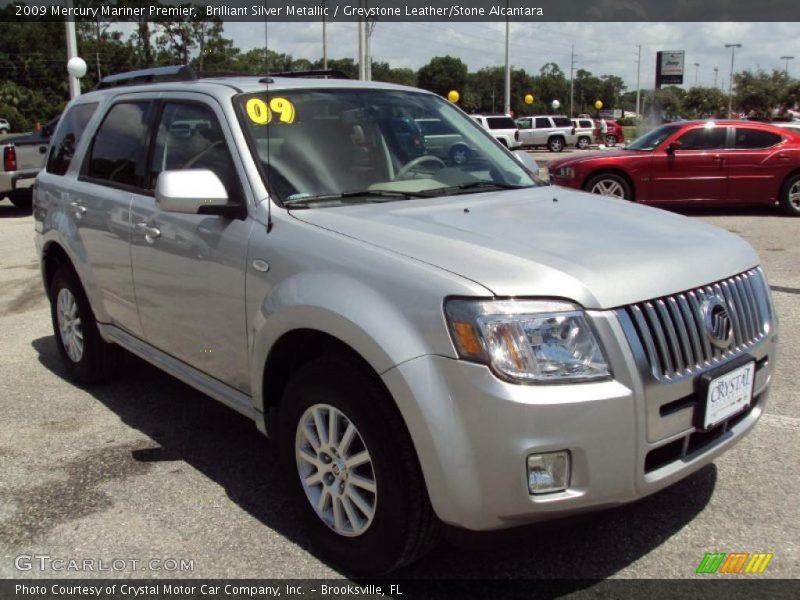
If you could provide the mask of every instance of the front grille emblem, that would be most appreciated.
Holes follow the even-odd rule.
[[[725,300],[719,296],[715,295],[706,300],[703,304],[701,308],[706,335],[712,344],[719,349],[725,350],[729,348],[733,341],[733,324]]]

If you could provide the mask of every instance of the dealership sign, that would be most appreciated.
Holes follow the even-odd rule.
[[[681,51],[661,51],[657,52],[656,74],[656,87],[659,88],[663,85],[674,85],[683,83],[684,67],[684,57],[685,53],[682,49]]]

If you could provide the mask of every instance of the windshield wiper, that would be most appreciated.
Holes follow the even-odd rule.
[[[500,189],[507,190],[528,188],[533,186],[510,184],[497,182],[481,181],[474,181],[453,186],[448,186],[426,190],[419,194],[428,197],[448,195],[453,195],[463,193],[478,192],[487,190]]]
[[[316,202],[320,202],[332,200],[375,198],[377,203],[384,200],[378,200],[382,198],[391,199],[402,199],[424,197],[421,193],[406,192],[387,190],[359,190],[339,193],[305,196],[291,197],[283,201],[283,205],[287,207],[301,207]]]

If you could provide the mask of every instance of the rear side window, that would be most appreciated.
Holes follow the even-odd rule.
[[[593,128],[594,126],[593,122],[589,120],[582,120],[579,122],[581,128]]]
[[[550,128],[551,126],[549,118],[544,118],[540,117],[535,119],[535,128]]]
[[[487,121],[490,129],[517,129],[517,126],[513,119],[504,117],[500,117],[496,118],[488,118]]]
[[[688,131],[677,140],[681,143],[681,150],[711,150],[724,148],[726,140],[728,127],[702,127]]]
[[[557,127],[572,127],[572,123],[568,118],[564,117],[555,117],[554,116],[553,121]]]
[[[142,165],[144,157],[150,102],[123,102],[113,106],[105,117],[93,141],[85,173],[90,178],[122,185],[142,187]]]
[[[532,122],[530,118],[525,118],[527,119],[518,119],[516,122],[519,127],[524,129],[528,129],[532,127]]]
[[[735,144],[734,147],[738,149],[763,149],[771,147],[779,143],[783,138],[779,135],[765,130],[746,128],[736,128]]]
[[[67,172],[79,141],[84,130],[97,108],[98,103],[86,103],[72,106],[63,116],[56,136],[52,141],[45,171],[58,175],[63,175]]]

